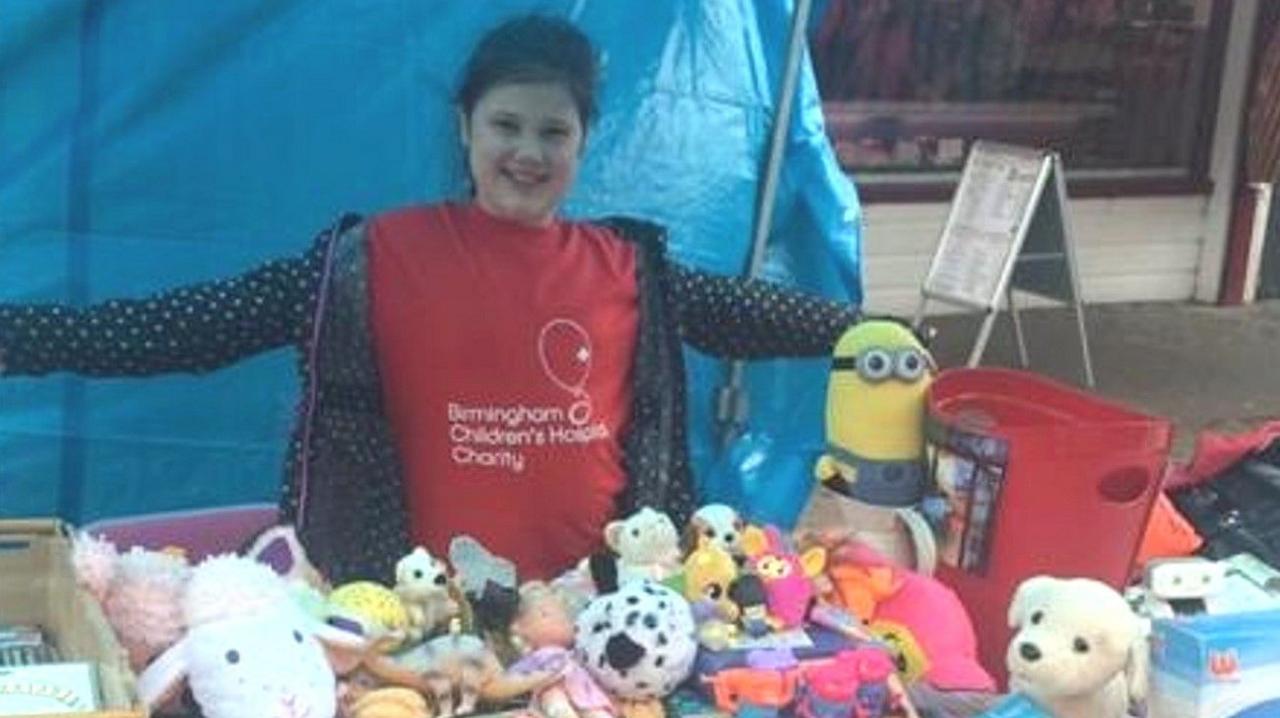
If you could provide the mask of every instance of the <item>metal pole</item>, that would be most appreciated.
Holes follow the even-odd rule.
[[[1006,289],[1006,302],[1008,307],[1014,339],[1017,348],[1020,368],[1027,369],[1029,365],[1029,357],[1023,328],[1018,308],[1014,300],[1012,282]]]
[[[1093,390],[1096,386],[1095,377],[1084,317],[1083,300],[1081,290],[1079,268],[1074,249],[1074,234],[1071,216],[1067,204],[1067,193],[1064,168],[1060,155],[1055,153],[1052,158],[1052,164],[1056,180],[1056,187],[1062,226],[1065,261],[1070,280],[1072,299],[1081,346],[1085,382],[1087,387]]]
[[[757,199],[752,241],[745,274],[746,278],[757,278],[763,262],[787,139],[790,130],[792,110],[805,44],[805,33],[813,0],[795,0],[783,79],[776,101],[776,108],[762,184]],[[734,360],[730,363],[726,384],[717,392],[716,415],[721,431],[722,447],[728,447],[740,432],[749,413],[747,397],[742,385],[745,371],[745,361]]]

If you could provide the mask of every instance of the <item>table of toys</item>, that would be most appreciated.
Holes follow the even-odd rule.
[[[1152,718],[1280,717],[1278,679],[1259,680],[1256,666],[1280,666],[1272,628],[1280,625],[1280,572],[1250,556],[1187,558],[1201,543],[1176,542],[1152,553],[1150,539],[1174,513],[1162,489],[1170,437],[1169,424],[1024,372],[962,368],[938,373],[913,335],[897,323],[866,321],[838,341],[828,393],[826,450],[814,464],[815,489],[794,529],[756,523],[726,504],[704,504],[683,527],[650,506],[607,523],[599,550],[549,582],[521,580],[513,563],[468,535],[455,536],[440,556],[418,546],[397,559],[394,578],[333,586],[315,569],[290,525],[260,525],[230,553],[122,545],[91,531],[77,533],[68,554],[80,587],[96,600],[137,675],[137,695],[153,714],[237,718],[434,718],[507,712],[559,718],[645,718],[719,716],[742,718],[869,718],[950,716],[1124,718],[1149,706]],[[1146,579],[1131,586],[1141,543]],[[0,715],[6,715],[0,674]]]
[[[647,507],[606,526],[608,548],[550,582],[520,581],[513,564],[468,536],[456,536],[444,557],[418,547],[398,561],[393,586],[365,580],[331,587],[308,560],[291,526],[274,526],[259,534],[241,553],[210,556],[192,565],[179,550],[118,549],[107,540],[83,533],[75,538],[72,561],[83,585],[97,598],[138,674],[139,695],[156,713],[233,718],[252,716],[438,717],[520,710],[556,718],[659,718],[667,713],[852,718],[917,717],[902,682],[947,665],[914,652],[934,649],[933,635],[910,639],[912,627],[900,626],[893,640],[868,628],[866,609],[893,581],[932,580],[897,569],[853,544],[786,534],[771,526],[749,526],[727,505],[702,506],[682,535],[668,516]],[[994,687],[969,654],[975,691]]]

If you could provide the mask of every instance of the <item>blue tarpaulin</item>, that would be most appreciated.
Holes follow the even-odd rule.
[[[666,224],[676,258],[705,269],[733,275],[744,267],[777,86],[782,78],[791,7],[781,0],[517,1],[502,2],[271,0],[170,3],[149,0],[7,0],[0,4],[0,301],[86,304],[239,273],[268,258],[300,252],[340,211],[366,212],[460,195],[464,172],[450,96],[463,61],[479,36],[502,19],[531,10],[572,18],[596,41],[605,58],[602,110],[565,213],[575,216],[634,215]],[[281,349],[207,375],[85,380],[65,374],[0,380],[0,515],[59,515],[74,521],[166,510],[273,500],[279,491],[285,442],[299,396],[294,352]],[[737,497],[768,517],[785,519],[821,441],[824,362],[764,361],[749,368],[753,434],[767,438],[752,459],[767,488],[723,470],[712,428],[712,397],[724,374],[723,364],[690,352],[690,418],[695,466],[705,497]],[[789,139],[766,268],[769,277],[840,299],[860,302],[860,213],[853,187],[837,168],[823,131],[815,84],[806,63]]]

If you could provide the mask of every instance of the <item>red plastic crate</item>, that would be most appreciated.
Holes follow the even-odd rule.
[[[940,562],[937,577],[955,589],[972,615],[978,636],[981,662],[1003,686],[1006,680],[1005,651],[1013,631],[1007,626],[1007,609],[1017,584],[1036,574],[1093,577],[1121,589],[1128,579],[1168,458],[1172,434],[1171,423],[1027,372],[999,369],[956,369],[943,372],[933,384],[927,401],[931,443],[943,436],[988,437],[1005,452],[1003,481],[989,521],[984,565],[973,572]]]

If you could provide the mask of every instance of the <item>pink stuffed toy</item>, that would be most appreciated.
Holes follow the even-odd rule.
[[[769,526],[763,532],[753,527],[748,529],[743,538],[744,546],[752,567],[763,583],[769,614],[775,629],[794,629],[802,625],[815,595],[813,578],[821,573],[826,560],[825,549],[818,547],[807,550],[803,555],[797,555],[776,527]]]
[[[977,661],[977,641],[970,617],[960,600],[953,591],[937,580],[896,566],[872,549],[855,541],[849,541],[832,550],[833,574],[837,567],[841,582],[856,582],[860,570],[866,574],[866,580],[876,584],[876,599],[867,627],[895,651],[907,682],[923,679],[937,689],[951,691],[995,691],[995,682]],[[879,586],[887,574],[888,587]]]
[[[186,626],[182,611],[181,600],[191,573],[190,565],[180,555],[145,550],[135,546],[122,554],[110,542],[82,533],[74,538],[72,560],[78,581],[99,603],[108,622],[126,651],[132,668],[139,671],[155,656],[174,644],[182,635]]]

